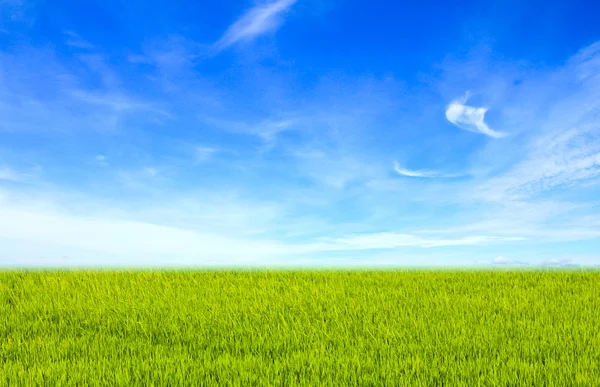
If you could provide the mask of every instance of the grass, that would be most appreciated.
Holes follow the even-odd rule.
[[[600,386],[600,272],[590,271],[275,271],[105,271],[0,271],[0,385],[173,386],[185,385],[278,386],[306,385],[321,386],[422,386],[439,385],[466,386]]]

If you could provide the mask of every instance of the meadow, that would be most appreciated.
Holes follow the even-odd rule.
[[[600,386],[600,272],[596,271],[277,271],[22,271],[0,271],[0,385],[95,386],[397,386]]]

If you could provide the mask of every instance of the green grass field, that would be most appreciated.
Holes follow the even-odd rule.
[[[0,385],[157,386],[201,385],[272,386],[310,385],[315,386],[433,386],[600,386],[600,271],[255,271],[102,271],[0,271]]]

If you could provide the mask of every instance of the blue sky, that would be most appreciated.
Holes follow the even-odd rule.
[[[600,265],[600,22],[600,4],[592,1],[390,2],[293,0],[196,2],[192,1],[52,1],[4,0],[0,2],[0,264],[6,266],[139,266],[143,265],[274,266],[431,266]]]

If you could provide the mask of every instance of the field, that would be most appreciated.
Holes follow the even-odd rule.
[[[0,385],[173,386],[187,385],[284,386],[302,385],[321,386],[425,386],[434,385],[471,386],[600,386],[600,271],[416,271],[0,271]]]

